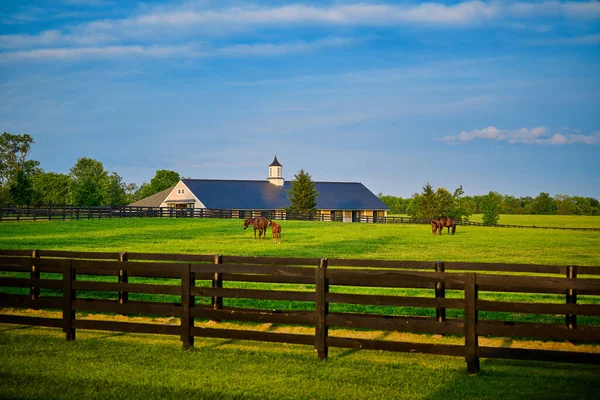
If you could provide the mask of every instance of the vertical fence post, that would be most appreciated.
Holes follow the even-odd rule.
[[[316,316],[315,339],[315,346],[319,359],[327,359],[328,355],[328,349],[327,342],[328,330],[326,318],[328,314],[328,309],[327,294],[329,291],[329,285],[326,273],[328,258],[321,258],[318,267],[315,271],[315,300]]]
[[[445,282],[435,282],[435,295],[436,299],[445,299]],[[444,323],[446,319],[446,307],[436,307],[436,318],[438,322]],[[435,272],[441,273],[445,272],[444,262],[440,261],[435,261]]]
[[[470,374],[478,373],[480,368],[478,349],[478,339],[476,327],[477,323],[477,299],[478,295],[477,290],[476,277],[476,273],[465,274],[465,280],[464,284],[465,296],[464,322],[465,330],[465,360],[467,364],[467,372]]]
[[[128,276],[127,269],[119,269],[118,283],[128,284]],[[123,304],[127,303],[128,299],[128,291],[118,291],[118,298],[119,304]],[[125,252],[119,254],[119,262],[124,263],[128,262],[127,253]]]
[[[575,289],[566,289],[566,304],[577,304],[577,294]],[[577,316],[574,314],[566,314],[566,327],[569,329],[577,329]],[[566,278],[571,279],[577,279],[577,267],[573,265],[566,266]]]
[[[72,260],[68,258],[63,270],[63,331],[66,335],[66,340],[69,341],[75,340],[75,329],[73,325],[75,318],[75,312],[73,309],[73,302],[76,297],[75,292],[73,289],[73,282],[76,278],[75,274],[75,270],[72,266]]]
[[[39,259],[39,250],[33,250],[31,255],[32,259],[30,278],[31,280],[30,294],[31,300],[35,301],[39,298],[40,290],[37,286],[37,282],[40,278],[39,266],[36,263],[36,259]],[[35,305],[32,307],[34,310],[39,309]]]
[[[194,343],[193,329],[194,325],[194,319],[191,312],[195,302],[195,298],[191,294],[191,290],[195,283],[195,279],[191,271],[191,264],[185,264],[182,270],[181,285],[181,337],[183,350],[189,350],[193,347]]]
[[[216,271],[213,276],[212,283],[212,288],[223,288],[222,273]],[[223,298],[219,296],[212,296],[212,310],[222,310],[223,304]],[[214,255],[214,264],[223,264],[222,255]],[[215,318],[214,322],[219,322],[221,321]]]

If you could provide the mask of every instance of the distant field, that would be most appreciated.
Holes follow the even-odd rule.
[[[404,260],[427,260],[550,264],[600,265],[600,231],[580,231],[458,226],[456,235],[433,236],[428,225],[334,223],[297,221],[282,221],[282,239],[280,244],[272,243],[269,232],[267,240],[254,240],[252,230],[242,230],[242,221],[233,219],[106,219],[101,220],[14,222],[0,222],[0,249],[60,249],[65,250],[213,254],[294,257],[323,257]],[[598,217],[588,217],[592,226]]]
[[[514,215],[502,214],[499,219],[499,224],[533,226],[558,227],[587,228],[600,228],[600,216],[555,215]],[[470,221],[477,222],[482,222],[482,214],[475,214],[470,217]]]

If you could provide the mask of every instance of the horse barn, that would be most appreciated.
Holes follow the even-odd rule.
[[[199,179],[182,179],[173,187],[130,204],[130,206],[167,208],[181,210],[196,209],[229,210],[231,218],[248,218],[261,215],[285,218],[286,209],[289,205],[288,192],[292,183],[284,181],[281,165],[276,156],[269,166],[269,177],[265,180],[221,180]],[[376,221],[378,217],[386,217],[389,209],[382,201],[361,183],[355,182],[315,182],[315,188],[318,193],[317,200],[317,216],[325,220],[335,220],[347,222]]]

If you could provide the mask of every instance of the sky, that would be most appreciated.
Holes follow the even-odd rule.
[[[452,191],[461,185],[468,196],[494,191],[515,196],[536,196],[542,192],[600,198],[600,1],[592,1],[336,1],[176,1],[58,0],[21,1],[3,0],[0,7],[0,130],[16,134],[29,133],[35,140],[30,156],[46,171],[67,173],[81,156],[100,160],[108,171],[118,173],[127,184],[149,182],[157,170],[168,169],[193,179],[266,179],[274,154],[283,166],[283,177],[289,181],[303,168],[316,181],[362,182],[371,192],[404,197],[420,192],[426,183]]]

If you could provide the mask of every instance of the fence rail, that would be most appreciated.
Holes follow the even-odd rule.
[[[478,345],[479,336],[523,337],[576,342],[600,342],[600,326],[578,324],[578,317],[600,317],[600,305],[596,296],[600,296],[600,266],[565,266],[403,261],[251,257],[207,255],[52,251],[42,250],[0,250],[0,307],[62,310],[62,319],[0,314],[0,323],[56,327],[62,328],[67,340],[75,340],[77,329],[179,335],[184,349],[192,348],[195,337],[204,337],[291,343],[314,346],[319,358],[327,358],[329,347],[424,353],[465,357],[468,373],[478,372],[480,357],[600,364],[600,353],[501,348]],[[329,328],[349,328],[464,336],[464,344],[430,344],[353,338],[330,334]],[[226,329],[217,324],[210,328],[195,326],[195,319],[222,321],[257,322],[314,327],[313,335],[255,331],[248,329]],[[78,319],[75,312],[138,314],[180,318],[180,325],[171,325]],[[556,293],[566,296],[563,304],[554,303],[480,300],[478,294],[489,291],[497,292]],[[331,304],[435,309],[435,317],[379,313],[330,311]],[[310,310],[227,307],[223,305],[223,298],[272,300],[311,304]],[[564,315],[565,323],[510,322],[500,319],[481,318],[481,312]],[[348,287],[377,288],[405,288],[429,290],[434,297],[410,295],[398,289],[381,294],[347,293]],[[223,282],[252,282],[305,285],[284,290],[263,284],[267,289],[223,287]],[[131,300],[129,294],[175,295],[177,302]],[[130,283],[131,277],[151,277],[150,283]],[[446,310],[457,312],[462,316],[447,319]],[[42,295],[41,290],[53,290],[61,296]],[[446,298],[447,290],[455,290],[459,297]],[[88,279],[92,275],[106,276],[102,281]],[[504,275],[505,272],[522,272],[530,275]],[[539,276],[556,273],[557,277]]]
[[[12,206],[0,204],[0,221],[74,220],[87,219],[138,218],[223,218],[227,219],[236,218],[243,219],[259,215],[276,220],[297,220],[331,222],[348,222],[394,224],[430,224],[430,219],[392,216],[363,216],[355,218],[351,221],[345,220],[341,214],[330,215],[324,214],[289,212],[278,210],[265,210],[259,211],[251,210],[213,209],[192,208],[186,209],[179,209],[160,207],[107,206],[103,207],[44,206]],[[457,225],[490,227],[552,229],[592,231],[600,231],[600,228],[570,227],[559,227],[512,225],[501,224],[491,225],[468,221],[457,221]]]

